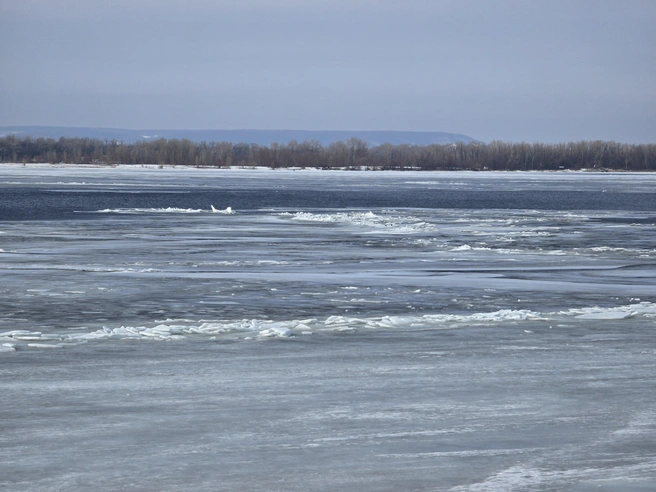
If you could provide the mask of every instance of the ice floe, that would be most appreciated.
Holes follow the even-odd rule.
[[[217,209],[212,205],[211,204],[211,209],[212,213],[224,214],[227,215],[234,214],[234,212],[231,207],[227,207],[226,209]]]

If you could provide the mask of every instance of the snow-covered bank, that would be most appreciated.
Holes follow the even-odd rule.
[[[569,169],[547,170],[442,170],[422,170],[413,168],[401,169],[375,169],[367,166],[353,167],[295,167],[273,168],[265,166],[239,166],[219,167],[166,164],[76,164],[63,163],[0,163],[0,170],[16,168],[27,169],[121,169],[135,170],[144,169],[152,170],[205,171],[215,172],[228,171],[249,171],[282,173],[287,172],[315,172],[319,173],[334,172],[343,172],[350,173],[357,172],[398,173],[406,174],[415,172],[424,175],[463,173],[467,175],[488,174],[520,174],[539,175],[566,174],[635,175],[646,176],[654,174],[651,170],[639,171],[630,171],[619,169],[586,168],[574,170]]]

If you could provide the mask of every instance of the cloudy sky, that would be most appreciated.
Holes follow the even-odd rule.
[[[142,129],[225,129],[408,130],[462,133],[481,140],[532,141],[548,142],[589,139],[641,142],[656,142],[656,0],[185,0],[0,0],[0,125],[45,125],[111,127]]]

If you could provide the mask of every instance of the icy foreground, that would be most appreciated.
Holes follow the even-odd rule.
[[[1,167],[0,180],[0,488],[11,490],[443,490],[448,491],[653,490],[656,485],[656,340],[656,177],[649,175],[528,174],[205,171],[189,169],[76,169]]]
[[[491,330],[483,327],[445,332],[394,334],[339,334],[252,343],[107,345],[95,352],[79,346],[67,351],[25,352],[4,371],[2,398],[2,484],[10,490],[209,490],[651,490],[656,483],[654,373],[653,324],[643,322],[614,329],[600,329],[589,323],[569,330],[536,329],[527,334],[522,325]]]

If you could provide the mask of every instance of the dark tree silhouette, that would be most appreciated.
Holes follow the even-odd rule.
[[[299,168],[397,170],[500,170],[513,171],[594,169],[601,170],[656,171],[656,144],[631,144],[603,141],[585,141],[554,144],[534,143],[509,143],[500,141],[426,145],[428,146],[383,144],[373,147],[357,138],[324,146],[313,140],[300,143],[294,140],[284,144],[274,143],[267,147],[249,143],[211,142],[195,143],[186,139],[164,139],[128,144],[119,141],[83,138],[36,139],[11,135],[0,138],[0,162],[93,164],[180,165],[204,167],[259,166],[275,169],[292,167]]]

